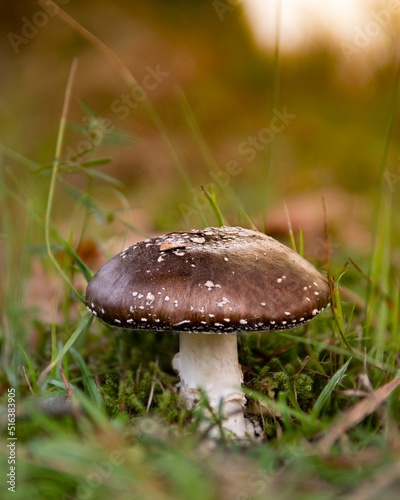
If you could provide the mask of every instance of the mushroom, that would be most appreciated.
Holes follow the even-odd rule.
[[[140,242],[124,250],[105,264],[89,282],[86,293],[87,308],[106,323],[123,328],[179,332],[179,353],[173,358],[173,366],[180,375],[179,390],[188,408],[193,407],[199,399],[201,389],[207,395],[211,409],[222,409],[224,428],[240,438],[252,433],[251,425],[247,425],[243,414],[246,399],[241,389],[243,378],[237,351],[237,333],[289,329],[306,323],[322,311],[329,303],[329,285],[317,270],[297,253],[263,233],[238,227],[220,227],[171,233]]]

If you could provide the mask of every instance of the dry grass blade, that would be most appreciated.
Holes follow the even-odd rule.
[[[317,449],[320,453],[325,455],[328,454],[332,446],[337,440],[341,436],[347,432],[350,429],[359,423],[366,417],[376,411],[379,407],[391,394],[400,384],[400,376],[380,388],[368,397],[361,401],[345,412],[339,420],[322,438],[317,445]]]

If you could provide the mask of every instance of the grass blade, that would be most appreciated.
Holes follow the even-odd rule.
[[[328,383],[324,388],[320,394],[314,405],[310,415],[316,418],[319,416],[322,410],[326,404],[332,393],[336,387],[341,381],[345,375],[351,359],[351,357],[333,376]]]
[[[216,197],[215,191],[213,190],[210,192],[206,191],[202,186],[202,190],[206,198],[210,204],[215,216],[217,220],[217,224],[220,226],[224,226],[226,223],[217,202]]]
[[[85,362],[83,358],[78,351],[71,347],[69,353],[73,358],[76,363],[79,367],[82,373],[83,377],[83,382],[85,389],[85,393],[87,393],[89,397],[95,404],[98,408],[102,408],[102,399],[98,388],[92,375]]]
[[[63,347],[58,354],[54,358],[50,364],[47,367],[40,375],[38,380],[38,384],[42,385],[46,376],[62,359],[82,333],[87,330],[92,322],[94,316],[88,311],[85,316],[82,317],[76,329]]]
[[[82,301],[82,298],[62,268],[52,252],[52,246],[50,240],[50,236],[51,232],[50,228],[50,224],[53,202],[55,194],[55,186],[57,178],[66,124],[67,111],[69,106],[72,88],[72,84],[76,69],[77,61],[74,59],[71,69],[67,84],[59,128],[56,147],[55,156],[51,178],[49,190],[45,221],[45,237],[47,252],[50,259],[64,280],[70,287],[77,297]]]

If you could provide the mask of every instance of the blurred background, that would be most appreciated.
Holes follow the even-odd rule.
[[[303,230],[307,256],[318,261],[325,260],[324,211],[325,202],[332,256],[369,252],[374,215],[380,193],[385,192],[394,199],[394,228],[399,227],[400,154],[398,144],[400,128],[395,99],[399,57],[400,2],[350,0],[346,2],[299,0],[148,1],[63,0],[57,3],[70,17],[61,16],[56,5],[46,1],[1,2],[0,77],[2,165],[3,203],[12,220],[12,232],[3,231],[2,243],[13,241],[13,257],[17,261],[22,251],[19,241],[28,241],[32,253],[43,247],[43,228],[29,217],[29,207],[44,217],[66,84],[73,59],[77,60],[61,161],[60,178],[54,199],[53,222],[67,238],[79,240],[84,223],[86,247],[80,250],[93,269],[123,246],[145,235],[217,224],[202,189],[215,195],[227,224],[253,225],[283,240],[288,238],[288,215],[295,233]],[[93,42],[85,29],[102,41],[125,65],[125,71],[98,42]],[[89,219],[83,216],[82,208],[91,210]]]

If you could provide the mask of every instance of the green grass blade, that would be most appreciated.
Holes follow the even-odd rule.
[[[2,144],[0,144],[0,151],[1,153],[22,165],[28,167],[31,171],[35,171],[39,170],[43,167],[42,166],[33,161],[19,153],[6,146]]]
[[[64,138],[67,112],[70,101],[72,88],[72,84],[76,69],[77,62],[75,59],[72,64],[66,88],[63,106],[58,133],[53,168],[50,183],[46,210],[45,223],[45,239],[48,256],[55,267],[64,280],[79,299],[82,300],[81,296],[55,257],[52,251],[52,247],[50,239],[51,233],[51,226],[50,224],[55,193],[55,189]]]
[[[54,358],[47,368],[43,371],[39,377],[38,381],[39,385],[42,385],[46,376],[62,359],[83,332],[87,330],[93,320],[93,315],[88,311],[81,319],[77,327],[71,336],[60,351]]]
[[[288,227],[288,231],[290,239],[292,249],[296,252],[297,252],[297,247],[295,238],[294,233],[292,227],[290,216],[287,205],[285,202],[284,207],[286,216]]]
[[[299,231],[299,253],[303,258],[304,256],[304,234],[302,229],[300,226]]]
[[[218,226],[224,226],[226,223],[217,202],[215,191],[212,189],[210,192],[206,191],[202,186],[202,190],[212,209],[217,221]]]
[[[39,393],[40,391],[39,385],[37,379],[36,372],[31,359],[21,345],[19,345],[19,347],[23,354],[25,358],[26,363],[28,370],[28,374],[30,378],[30,382],[33,390],[35,393]]]
[[[351,358],[332,376],[332,377],[322,391],[316,401],[311,411],[310,415],[316,418],[318,417],[329,399],[332,393],[344,377],[349,365]]]
[[[86,392],[89,397],[95,404],[99,408],[101,408],[103,403],[99,390],[91,373],[88,367],[83,358],[78,351],[71,347],[69,353],[73,358],[76,363],[79,367],[82,373],[83,377],[83,382]]]

